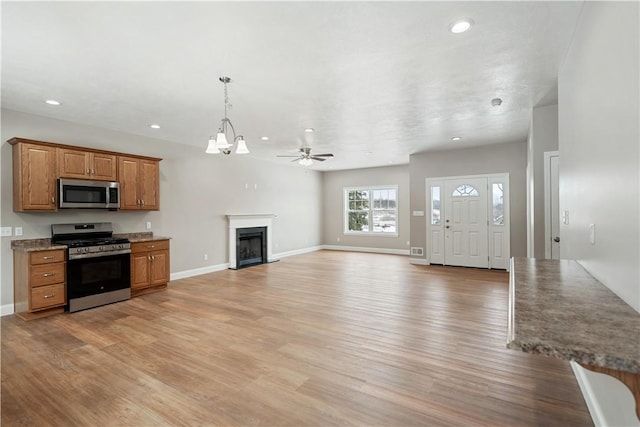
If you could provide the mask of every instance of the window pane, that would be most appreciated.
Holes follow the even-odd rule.
[[[469,184],[462,184],[455,189],[451,195],[455,197],[478,196],[479,194],[476,188],[473,186]]]
[[[396,233],[396,214],[395,210],[375,210],[373,213],[373,232],[385,232]]]
[[[431,189],[431,225],[440,225],[441,221],[440,216],[440,186],[432,186]]]
[[[348,219],[348,231],[361,231],[365,232],[369,231],[369,227],[368,212],[349,212]]]
[[[492,186],[492,194],[493,216],[493,225],[504,225],[504,192],[502,183],[494,183]]]
[[[356,208],[356,202],[354,201],[349,201],[349,210],[355,210]]]

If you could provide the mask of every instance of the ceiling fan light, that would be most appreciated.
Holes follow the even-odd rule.
[[[309,166],[313,164],[313,160],[309,158],[304,158],[299,161],[299,163],[300,165],[305,166]]]
[[[237,147],[235,153],[238,154],[248,154],[249,152],[245,141],[241,136],[237,143]]]
[[[216,146],[216,140],[211,137],[209,138],[207,149],[206,147],[205,153],[210,154],[219,154],[220,152],[218,148]]]
[[[219,132],[218,134],[217,132],[216,143],[216,147],[219,149],[225,149],[230,147],[230,145],[228,142],[225,134],[221,132]]]

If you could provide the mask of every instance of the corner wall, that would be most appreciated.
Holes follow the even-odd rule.
[[[333,249],[341,249],[358,248],[364,250],[392,253],[408,253],[409,248],[407,244],[410,235],[409,206],[409,170],[408,165],[395,166],[350,170],[323,172],[323,242],[326,247]],[[398,236],[367,236],[345,235],[343,230],[344,218],[343,191],[344,187],[363,186],[375,186],[377,185],[397,185],[398,189]]]

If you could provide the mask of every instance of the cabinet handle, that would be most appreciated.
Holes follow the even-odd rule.
[[[151,256],[153,262],[154,260],[155,262],[155,256]]]
[[[152,249],[155,248],[155,245],[148,245],[147,247],[148,249]]]
[[[54,295],[56,294],[51,294],[47,295],[44,295],[43,297],[44,299],[48,299],[56,296]]]
[[[45,273],[44,272],[43,277],[50,277],[55,275],[55,273]]]
[[[91,174],[94,175],[95,175],[95,169],[91,169]]]
[[[55,197],[52,197],[51,200],[51,204],[55,204]]]
[[[149,254],[147,258],[148,258],[148,261],[151,261],[151,257]]]
[[[142,198],[141,203],[141,205],[144,206],[145,204],[144,200]]]
[[[86,174],[89,175],[91,174],[89,173],[91,173],[89,168],[86,169]]]
[[[52,256],[43,256],[42,259],[46,260],[50,259],[54,259],[56,257]]]

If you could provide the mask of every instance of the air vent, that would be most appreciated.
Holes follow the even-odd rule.
[[[414,255],[419,256],[423,256],[423,248],[421,247],[411,247],[411,255],[414,256]]]

